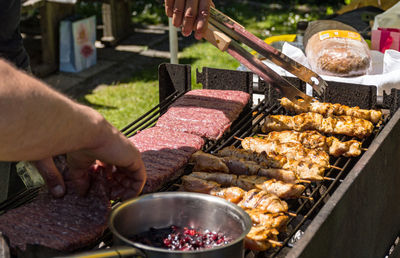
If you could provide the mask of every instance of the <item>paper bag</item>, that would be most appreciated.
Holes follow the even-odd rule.
[[[95,45],[96,37],[96,20],[95,15],[91,17],[77,20],[76,18],[72,18],[61,21],[60,26],[60,71],[67,72],[79,72],[96,64],[97,56]]]
[[[372,30],[371,41],[371,49],[373,50],[377,50],[383,53],[388,49],[393,49],[399,51],[400,51],[400,29],[390,28],[378,28],[378,30]]]

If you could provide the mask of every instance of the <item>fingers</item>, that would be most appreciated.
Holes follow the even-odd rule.
[[[183,17],[185,5],[185,0],[175,0],[174,3],[173,13],[172,18],[172,23],[175,27],[179,27],[181,26],[183,21]]]
[[[166,0],[164,1],[165,5],[165,11],[167,16],[172,18],[173,14],[174,2],[174,0]]]
[[[183,16],[182,34],[185,36],[189,36],[194,29],[195,22],[197,14],[198,6],[198,0],[187,0],[186,3],[184,17]]]
[[[196,22],[195,31],[195,38],[199,40],[204,36],[207,29],[209,13],[210,5],[212,2],[209,0],[199,0],[198,14]]]
[[[69,166],[69,170],[65,173],[64,177],[67,182],[68,180],[68,187],[82,196],[86,194],[90,186],[90,178],[88,173],[90,168],[95,161],[93,157],[85,152],[76,152],[67,154],[67,162]]]
[[[34,164],[37,168],[48,186],[50,192],[54,197],[58,198],[62,197],[65,193],[65,186],[63,178],[61,174],[56,167],[54,163],[52,158],[47,158],[45,159],[33,162]]]
[[[142,190],[146,181],[146,174],[143,162],[140,160],[127,167],[118,167],[116,172],[113,175],[113,180],[114,182],[111,191],[111,195],[112,199],[116,199],[120,198],[124,200],[137,196]]]

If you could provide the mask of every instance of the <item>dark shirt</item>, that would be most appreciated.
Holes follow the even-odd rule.
[[[27,69],[29,66],[29,58],[26,51],[23,46],[23,42],[20,31],[19,26],[20,18],[21,0],[0,0],[0,57],[8,60],[15,64],[18,68]]]

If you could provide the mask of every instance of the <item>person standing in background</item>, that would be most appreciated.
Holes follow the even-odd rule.
[[[14,64],[17,67],[26,71],[30,71],[30,64],[29,57],[23,45],[23,40],[20,31],[20,22],[21,0],[0,0],[0,27],[1,25],[0,34],[0,58],[3,58]]]

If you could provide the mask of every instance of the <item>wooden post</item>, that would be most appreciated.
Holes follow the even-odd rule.
[[[42,44],[42,57],[43,65],[36,72],[43,76],[43,75],[48,74],[57,70],[59,62],[59,27],[60,21],[74,13],[75,7],[73,4],[68,4],[52,2],[46,1],[44,5],[40,8],[41,22]]]
[[[129,35],[131,31],[131,23],[130,2],[126,0],[109,0],[102,5],[102,15],[104,28],[103,32],[103,36],[101,40],[104,44],[109,45],[115,45],[119,41]]]

